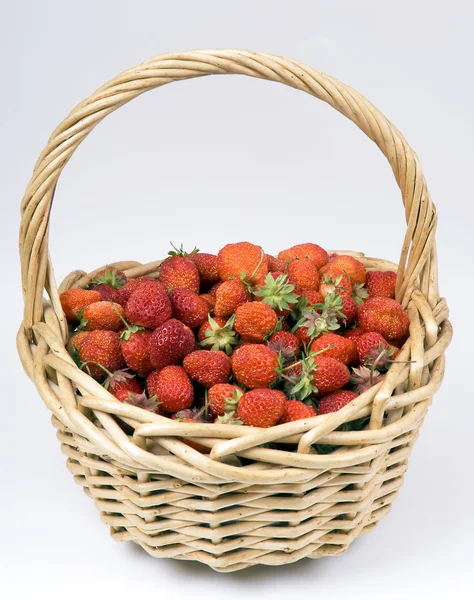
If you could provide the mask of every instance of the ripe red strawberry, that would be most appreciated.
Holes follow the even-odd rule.
[[[247,425],[257,427],[267,428],[276,425],[283,415],[287,399],[284,393],[278,390],[262,389],[253,389],[243,395],[239,402],[237,412],[240,419]]]
[[[169,319],[172,313],[171,303],[165,288],[162,284],[156,281],[148,281],[143,283],[132,293],[127,303],[125,312],[127,320],[136,325],[151,329],[155,329]]]
[[[274,256],[267,254],[266,254],[268,265],[269,272],[285,272],[287,267],[287,263],[284,261],[274,257]]]
[[[207,333],[208,331],[213,332],[225,327],[227,320],[221,317],[208,317],[208,320],[199,327],[197,338],[199,342],[205,341],[208,336]],[[201,344],[206,347],[213,345],[210,343],[208,344]],[[222,349],[220,348],[212,348],[215,349]]]
[[[174,413],[184,409],[190,408],[193,403],[194,397],[194,392],[192,384],[186,372],[182,366],[172,365],[163,368],[160,372],[154,371],[147,376],[147,388],[150,396],[156,396],[160,404],[160,408],[163,412],[170,413]]]
[[[121,343],[121,349],[126,363],[128,367],[140,375],[144,376],[151,372],[154,368],[150,359],[150,352],[152,331],[147,330],[141,330],[143,331],[132,332],[127,336],[122,336]]]
[[[255,285],[253,293],[256,299],[266,304],[275,311],[277,315],[281,315],[285,316],[289,315],[299,300],[299,296],[300,286],[292,280],[290,281],[287,274],[280,272],[272,272],[258,278]]]
[[[83,366],[83,370],[99,381],[105,379],[107,372],[98,365],[101,365],[108,371],[113,372],[125,367],[125,362],[121,351],[119,334],[113,331],[101,330],[95,330],[88,333],[81,343],[79,349],[79,359],[80,363],[89,363]]]
[[[208,318],[209,307],[208,303],[197,294],[189,289],[179,288],[174,288],[169,294],[172,307],[172,317],[181,321],[190,328],[196,328],[201,326]]]
[[[277,379],[277,370],[279,367],[279,360],[277,352],[266,346],[261,344],[246,344],[235,350],[232,356],[232,370],[237,381],[242,385],[248,388],[261,388],[268,387]]]
[[[349,276],[342,271],[332,268],[328,268],[322,276],[319,289],[320,292],[324,298],[329,294],[334,292],[340,296],[352,294],[352,284]]]
[[[250,294],[249,294],[245,285],[238,279],[225,281],[216,289],[216,301],[214,309],[214,315],[221,317],[228,317],[235,313],[238,306],[251,300]]]
[[[329,356],[323,354],[315,357],[314,361],[313,378],[313,384],[317,387],[319,394],[326,394],[338,390],[348,383],[350,377],[350,373],[347,367],[339,361]]]
[[[73,334],[69,339],[67,343],[66,348],[70,354],[74,357],[74,356],[78,357],[81,345],[83,341],[87,336],[89,332],[85,331],[80,331]]]
[[[191,329],[176,319],[170,319],[157,328],[153,333],[150,340],[150,361],[156,370],[160,370],[169,365],[177,364],[182,361],[185,356],[194,350],[195,342],[194,336]]]
[[[218,384],[211,387],[208,391],[208,400],[210,412],[215,416],[224,416],[226,412],[230,412],[234,413],[238,403],[243,393],[239,387],[235,385],[226,383]]]
[[[369,297],[363,305],[359,307],[359,325],[364,332],[375,332],[379,333],[388,341],[407,335],[409,326],[409,322],[407,314],[396,300],[385,297]]]
[[[349,325],[355,321],[358,315],[358,306],[355,300],[349,295],[345,294],[340,295],[342,302],[342,308],[339,310],[343,313],[344,317],[339,316],[338,321],[340,324]]]
[[[121,293],[121,288],[119,289],[107,284],[95,284],[90,287],[90,291],[94,291],[99,293],[102,301],[113,302],[121,305],[123,301]]]
[[[198,333],[198,340],[201,346],[207,349],[218,350],[224,350],[229,356],[232,352],[233,346],[238,343],[238,339],[234,330],[233,331],[234,317],[232,317],[228,320],[218,317],[213,318],[209,316],[207,321],[200,326]]]
[[[201,253],[191,253],[186,256],[190,260],[196,265],[199,273],[201,285],[206,288],[210,287],[219,281],[219,274],[217,268],[217,256],[213,254]]]
[[[129,279],[125,285],[119,289],[118,299],[119,297],[118,303],[125,307],[132,293],[145,282],[150,281],[157,281],[151,277],[147,276],[143,276],[136,279]]]
[[[69,323],[73,323],[74,324],[79,322],[79,316],[82,310],[90,304],[101,300],[101,296],[99,292],[90,290],[86,290],[79,288],[73,288],[63,292],[60,296],[60,300],[62,308]]]
[[[356,327],[356,328],[348,330],[343,334],[345,338],[349,339],[354,342],[357,343],[358,338],[362,336],[364,332],[358,327]]]
[[[284,412],[282,416],[279,421],[279,424],[281,424],[317,416],[317,412],[312,406],[304,404],[303,402],[296,400],[288,400],[285,404],[284,408]]]
[[[329,348],[324,352],[324,356],[329,356],[347,365],[354,364],[358,358],[357,346],[353,341],[334,333],[326,333],[321,336],[312,342],[311,348],[311,352],[318,352],[326,348]]]
[[[284,361],[293,360],[299,357],[301,349],[301,344],[299,339],[292,333],[285,331],[279,331],[273,334],[269,339],[267,343],[268,347],[274,350],[282,357]]]
[[[372,366],[376,362],[377,367],[379,370],[384,367],[388,367],[390,363],[398,353],[398,349],[390,345],[379,333],[372,332],[364,334],[358,338],[356,343],[360,362],[363,365]]]
[[[311,341],[312,337],[308,334],[309,328],[310,327],[304,326],[300,326],[292,330],[292,332],[302,344],[307,344]]]
[[[328,262],[328,255],[326,251],[315,243],[302,243],[294,246],[286,250],[281,251],[278,255],[278,259],[287,262],[297,259],[309,258],[315,265],[319,269]]]
[[[201,294],[200,297],[202,299],[207,303],[208,307],[208,312],[211,313],[214,311],[215,303],[215,299],[211,294],[207,293],[208,294]]]
[[[253,285],[260,275],[268,273],[268,261],[261,247],[247,242],[238,242],[240,243],[228,244],[219,251],[217,264],[219,275],[222,280],[238,279],[242,277],[249,283]]]
[[[118,370],[107,377],[103,385],[113,395],[123,403],[129,399],[128,393],[140,394],[144,392],[143,387],[138,381],[135,376],[127,370]]]
[[[326,396],[319,401],[318,410],[319,415],[335,412],[341,409],[358,396],[356,393],[349,390],[340,390],[332,393]]]
[[[191,379],[208,388],[220,383],[226,383],[229,378],[231,367],[231,359],[223,352],[219,350],[198,350],[190,353],[183,359],[183,366]]]
[[[127,283],[127,277],[124,272],[119,270],[112,265],[108,265],[98,273],[94,279],[90,283],[90,289],[97,291],[101,294],[101,299],[105,301],[110,301],[121,304],[121,295],[119,290]]]
[[[389,271],[369,271],[367,274],[367,288],[369,296],[395,298],[395,293],[397,277],[396,273]]]
[[[337,255],[336,257],[332,258],[328,264],[321,268],[321,275],[325,274],[330,269],[338,270],[346,273],[353,284],[359,284],[363,285],[366,281],[366,270],[363,264],[355,258],[349,255]]]
[[[101,329],[105,330],[118,331],[123,328],[124,310],[121,305],[112,302],[104,301],[98,301],[87,306],[82,312],[81,327],[89,331]]]
[[[310,306],[323,303],[324,299],[320,292],[312,289],[301,289],[301,299],[306,298],[307,300],[307,306]]]
[[[278,322],[278,318],[274,310],[263,302],[255,301],[240,305],[235,312],[234,330],[241,336],[243,341],[254,343],[263,342],[267,336],[271,334]]]
[[[166,290],[177,288],[182,288],[189,289],[199,295],[200,283],[200,279],[198,269],[195,263],[187,257],[179,256],[171,256],[161,264],[159,272],[159,280]]]
[[[214,300],[216,299],[216,295],[217,289],[225,282],[219,281],[210,288],[208,292],[209,295],[214,298]]]
[[[320,279],[318,271],[314,263],[308,258],[303,258],[301,259],[296,259],[290,262],[287,269],[288,276],[302,288],[310,289],[315,291],[319,289]]]

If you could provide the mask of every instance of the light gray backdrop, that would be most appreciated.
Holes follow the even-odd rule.
[[[7,598],[27,598],[33,593],[52,598],[143,598],[180,593],[209,600],[227,595],[255,598],[265,592],[274,598],[305,597],[384,599],[404,596],[473,598],[472,558],[473,517],[472,450],[473,429],[472,356],[473,105],[472,100],[473,9],[470,2],[293,1],[178,1],[5,1],[0,2],[0,55],[2,78],[0,100],[0,177],[2,271],[1,311],[2,387],[0,432],[1,586]],[[391,513],[372,534],[355,543],[347,555],[275,569],[260,568],[230,576],[215,574],[204,566],[152,559],[131,544],[119,545],[111,541],[94,505],[80,491],[67,471],[46,409],[21,370],[13,342],[22,311],[16,247],[20,200],[36,159],[52,130],[78,102],[118,72],[158,53],[204,47],[237,47],[292,56],[332,75],[360,90],[400,128],[419,155],[441,217],[438,232],[441,292],[449,298],[457,338],[449,351],[446,380],[427,417],[400,495]],[[329,248],[350,248],[397,261],[404,230],[404,211],[390,168],[374,144],[339,114],[311,97],[277,84],[236,77],[215,77],[179,83],[146,94],[107,118],[79,148],[60,180],[52,217],[51,250],[58,281],[75,268],[90,270],[105,262],[124,258],[148,261],[165,256],[171,241],[215,252],[225,242],[245,239],[262,244],[271,252],[308,239]]]

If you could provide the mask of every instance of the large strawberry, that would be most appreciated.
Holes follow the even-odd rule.
[[[352,341],[357,343],[358,338],[362,336],[364,333],[361,328],[357,327],[355,328],[347,330],[344,334],[343,334],[345,338],[349,339]]]
[[[174,288],[169,294],[172,307],[172,317],[181,321],[190,328],[196,328],[201,326],[207,319],[209,311],[209,304],[193,291],[183,288]]]
[[[226,412],[230,412],[235,413],[237,405],[243,393],[241,389],[235,385],[226,383],[222,383],[211,386],[208,391],[208,401],[209,409],[214,416],[224,416]]]
[[[183,367],[174,365],[164,367],[160,372],[154,371],[148,375],[147,382],[147,388],[150,396],[155,396],[160,404],[160,408],[163,412],[170,413],[174,413],[192,406],[194,398],[194,392],[192,384],[186,372]]]
[[[218,256],[217,266],[220,277],[222,281],[233,279],[243,279],[250,284],[254,284],[258,277],[268,273],[268,260],[261,247],[247,242],[240,242],[238,243],[228,244],[219,251]]]
[[[199,295],[200,285],[200,279],[198,269],[196,265],[193,261],[186,257],[176,255],[167,259],[161,264],[159,272],[159,280],[166,290],[177,288],[181,288],[190,289]]]
[[[286,250],[281,251],[278,255],[278,259],[287,262],[292,261],[295,259],[300,259],[309,258],[315,265],[318,269],[327,264],[329,258],[327,252],[322,248],[316,244],[312,243],[304,243],[293,246]]]
[[[350,373],[347,367],[339,361],[329,356],[323,354],[316,357],[314,361],[313,378],[314,385],[317,387],[319,394],[326,394],[338,390],[348,383],[350,377]]]
[[[126,316],[127,320],[136,325],[151,329],[155,329],[161,325],[171,317],[172,311],[171,303],[166,290],[164,286],[157,281],[148,281],[143,283],[132,293],[126,305]]]
[[[261,300],[271,308],[279,315],[289,315],[299,299],[299,287],[289,280],[287,275],[281,272],[271,272],[265,276],[261,276],[257,281],[253,293],[257,300]]]
[[[320,279],[318,271],[314,263],[308,258],[303,258],[301,259],[296,259],[290,262],[287,269],[288,277],[295,282],[302,288],[317,290],[319,289]]]
[[[201,284],[205,288],[209,288],[220,280],[217,268],[217,255],[205,253],[197,253],[191,253],[187,255],[187,258],[195,264],[198,270]]]
[[[375,332],[379,333],[388,341],[406,336],[409,328],[409,320],[407,314],[398,301],[385,297],[369,297],[363,305],[359,307],[359,325],[364,332]]]
[[[226,383],[229,377],[231,368],[231,359],[223,352],[219,350],[197,350],[186,355],[183,361],[183,367],[192,379],[203,386],[209,388],[220,383]]]
[[[239,402],[237,413],[240,419],[247,425],[257,427],[267,428],[276,425],[283,415],[287,399],[284,393],[278,390],[262,389],[253,389],[243,395]]]
[[[318,409],[318,414],[321,415],[326,414],[337,411],[341,409],[358,396],[356,393],[349,390],[340,390],[332,393],[319,400]]]
[[[176,319],[170,319],[157,328],[153,333],[150,340],[150,361],[156,370],[160,370],[169,365],[173,365],[182,361],[185,356],[194,350],[195,342],[194,336],[191,329]]]
[[[310,418],[316,416],[317,414],[316,410],[311,406],[297,400],[288,400],[285,404],[284,408],[284,412],[282,416],[279,421],[279,424],[281,424],[303,419]]]
[[[367,288],[369,296],[386,297],[394,299],[395,298],[395,294],[397,278],[397,274],[390,271],[369,271],[367,274]]]
[[[85,329],[89,331],[100,329],[115,331],[118,331],[123,328],[124,322],[124,310],[121,305],[107,301],[98,301],[87,306],[82,312],[81,325],[81,329]]]
[[[282,377],[285,381],[285,388],[289,397],[293,399],[304,400],[309,397],[319,394],[326,394],[339,389],[348,383],[350,376],[348,368],[341,362],[323,353],[315,356],[310,355],[295,363],[289,365],[283,370]]]
[[[151,340],[152,332],[148,330],[143,330],[130,333],[121,336],[121,349],[126,363],[128,367],[140,375],[144,376],[151,372],[154,368],[151,362],[150,357]]]
[[[262,344],[246,344],[235,350],[232,356],[232,370],[237,381],[242,385],[248,388],[260,388],[269,387],[276,379],[278,374],[279,362],[278,353],[272,349]]]
[[[72,288],[65,291],[60,295],[60,300],[62,308],[69,323],[74,324],[80,322],[80,314],[88,305],[101,300],[101,296],[98,291],[86,290],[79,288]]]
[[[322,267],[320,272],[322,276],[330,269],[335,269],[346,273],[354,284],[364,284],[366,281],[366,270],[363,264],[355,258],[349,255],[337,255],[336,257],[332,258],[328,264]]]
[[[263,342],[273,331],[278,322],[278,318],[274,310],[263,302],[254,301],[240,305],[237,309],[235,315],[234,329],[242,338],[243,342],[250,342],[254,343]]]
[[[214,310],[214,314],[219,317],[230,317],[236,310],[238,306],[251,300],[251,297],[245,285],[238,279],[225,281],[216,288],[216,300]]]
[[[156,281],[151,277],[147,276],[143,276],[136,279],[129,279],[125,285],[119,289],[118,299],[119,297],[118,303],[125,307],[132,293],[139,287],[144,283],[148,281]]]
[[[234,316],[227,320],[218,316],[214,318],[209,315],[208,320],[200,326],[198,333],[198,341],[203,348],[214,350],[224,350],[229,356],[232,352],[233,348],[238,342],[237,335],[233,329],[234,321]]]
[[[301,342],[295,335],[287,331],[278,331],[270,337],[267,343],[268,347],[276,351],[282,359],[284,361],[295,360],[299,357],[301,349]]]
[[[313,353],[325,350],[324,356],[330,356],[338,360],[346,365],[354,364],[358,358],[357,345],[352,341],[335,333],[326,333],[313,341],[311,345],[311,352]]]
[[[83,370],[99,381],[106,379],[107,371],[112,372],[119,370],[125,366],[125,362],[121,350],[119,333],[105,330],[95,330],[88,333],[81,343],[78,349],[78,358],[82,366]]]

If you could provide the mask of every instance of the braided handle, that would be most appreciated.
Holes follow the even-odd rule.
[[[401,192],[406,214],[407,229],[400,256],[396,297],[406,306],[413,288],[416,284],[424,291],[432,307],[439,301],[434,272],[436,263],[434,236],[437,217],[435,208],[431,201],[418,158],[397,129],[359,93],[329,76],[294,60],[262,53],[223,49],[180,52],[160,55],[120,74],[76,107],[54,132],[38,160],[21,205],[20,251],[24,300],[24,328],[28,338],[32,340],[32,326],[43,319],[43,289],[47,290],[59,319],[62,315],[48,251],[49,215],[57,181],[64,167],[75,150],[95,126],[107,115],[144,92],[171,82],[212,74],[239,74],[280,82],[310,94],[326,102],[356,124],[369,138],[373,140],[388,159]]]

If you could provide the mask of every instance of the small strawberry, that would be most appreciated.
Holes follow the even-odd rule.
[[[317,291],[319,289],[320,279],[318,271],[314,263],[309,258],[303,258],[301,259],[295,259],[288,264],[287,272],[290,279],[296,282],[300,287]]]
[[[119,400],[122,402],[128,401],[128,393],[131,392],[137,394],[143,393],[143,388],[134,375],[124,368],[123,370],[118,370],[108,375],[103,384],[106,389]]]
[[[299,357],[301,350],[301,344],[299,339],[292,333],[285,331],[278,331],[271,336],[267,342],[267,346],[277,352],[283,361],[295,360]]]
[[[369,271],[367,274],[367,288],[369,296],[387,297],[393,299],[395,298],[395,294],[397,278],[397,274],[390,271]]]
[[[208,388],[220,383],[226,383],[229,377],[231,368],[231,359],[223,352],[219,350],[196,350],[186,355],[183,361],[183,367],[192,379],[203,386]]]
[[[209,304],[197,294],[189,289],[179,288],[175,288],[169,292],[169,296],[172,307],[172,317],[179,320],[192,329],[199,327],[207,320],[209,309]]]
[[[157,281],[151,277],[147,276],[143,276],[136,279],[129,279],[125,285],[119,289],[119,293],[118,298],[119,298],[118,303],[125,307],[127,302],[134,291],[143,283],[149,281]]]
[[[284,412],[282,416],[279,421],[279,424],[281,424],[317,416],[317,412],[313,407],[302,402],[297,400],[288,400],[285,404],[284,408]]]
[[[157,281],[148,281],[143,283],[132,293],[127,303],[125,312],[127,320],[136,325],[151,329],[155,329],[161,325],[171,317],[172,311],[171,303],[165,288]]]
[[[119,270],[112,265],[108,265],[98,273],[94,279],[89,283],[90,289],[99,292],[103,301],[109,301],[121,304],[121,294],[119,290],[128,282],[127,278],[124,272]]]
[[[354,342],[357,343],[358,338],[363,335],[364,332],[358,327],[357,327],[347,331],[343,334],[345,338],[349,339]]]
[[[352,373],[350,377],[350,383],[353,387],[355,393],[362,394],[376,384],[383,380],[384,376],[380,374],[380,372],[366,366],[360,366],[362,367],[352,369]]]
[[[173,255],[162,263],[159,270],[159,280],[166,290],[177,288],[182,288],[189,289],[199,295],[200,283],[199,271],[195,263],[188,258],[181,256]]]
[[[243,304],[238,307],[235,314],[234,330],[241,336],[243,341],[255,343],[263,342],[267,336],[271,334],[278,322],[278,318],[274,310],[263,302],[255,301]]]
[[[232,352],[233,346],[239,342],[233,327],[235,318],[233,315],[229,320],[219,317],[212,318],[209,314],[208,321],[202,324],[198,332],[198,341],[203,348],[214,350],[224,350],[229,356]]]
[[[367,289],[364,284],[353,284],[352,289],[352,298],[354,302],[355,302],[357,306],[364,304],[365,300],[369,295]]]
[[[268,273],[268,261],[261,247],[247,242],[238,242],[240,243],[228,244],[219,251],[217,264],[219,275],[221,280],[239,279],[241,278],[250,284],[254,284],[260,275],[264,275]]]
[[[274,256],[267,254],[266,255],[268,266],[269,272],[285,272],[287,268],[287,263],[284,261],[274,257]]]
[[[268,387],[277,379],[279,364],[279,358],[277,352],[267,346],[260,344],[246,344],[235,350],[232,356],[232,371],[237,381],[242,385],[248,388],[261,388]]]
[[[282,374],[282,378],[286,380],[285,386],[288,396],[293,399],[304,400],[309,397],[318,394],[325,394],[339,389],[348,383],[350,375],[348,368],[341,362],[329,356],[324,354],[310,355],[298,362],[285,368]]]
[[[334,333],[327,333],[314,340],[311,345],[311,352],[315,353],[327,348],[324,354],[325,356],[329,356],[347,365],[354,364],[358,358],[357,346],[353,341]]]
[[[359,395],[349,390],[340,390],[332,393],[326,396],[319,401],[318,408],[318,415],[326,414],[337,411],[341,409],[353,400]]]
[[[307,302],[307,298],[303,297],[297,307],[297,311],[301,316],[294,326],[292,331],[302,342],[307,344],[311,339],[328,332],[336,330],[340,328],[339,320],[346,316],[341,311],[343,305],[342,300],[337,294],[328,294],[324,300],[324,303],[306,307]]]
[[[171,419],[179,422],[190,423],[201,423],[205,422],[201,411],[197,411],[197,409],[185,409],[179,411],[171,416]],[[186,438],[180,437],[178,439],[188,446],[201,453],[206,455],[210,451],[207,447],[203,445],[193,441]]]
[[[311,306],[316,304],[320,304],[324,302],[324,298],[320,292],[312,289],[301,289],[301,299],[306,298],[307,303],[306,306]]]
[[[329,263],[321,268],[321,275],[323,275],[330,269],[334,269],[346,273],[349,277],[352,283],[357,284],[364,284],[366,281],[366,270],[363,264],[355,258],[349,255],[338,255],[331,259]]]
[[[180,366],[172,365],[163,368],[160,372],[154,371],[147,376],[147,387],[148,393],[152,396],[156,396],[160,404],[160,408],[163,412],[170,413],[175,413],[184,409],[190,408],[193,403],[194,397],[194,391],[190,380],[184,368]]]
[[[103,380],[106,376],[108,371],[113,372],[125,367],[125,362],[121,351],[119,334],[117,332],[102,330],[95,330],[88,333],[81,343],[79,349],[79,359],[83,370],[99,381]]]
[[[372,332],[368,333],[365,333],[356,340],[357,347],[360,363],[369,367],[375,366],[380,370],[384,368],[388,368],[398,352],[398,349],[390,345],[379,333]]]
[[[87,336],[89,332],[85,331],[80,331],[73,334],[69,339],[67,343],[66,348],[71,355],[77,363],[79,360],[79,353],[81,345],[83,341]]]
[[[128,367],[140,375],[144,376],[151,372],[154,368],[151,362],[150,357],[151,340],[152,332],[148,330],[129,332],[129,335],[121,335],[121,349],[126,363]]]
[[[107,284],[97,284],[91,286],[90,289],[91,290],[99,293],[102,301],[113,302],[121,305],[123,301],[121,291],[122,288],[119,289]]]
[[[213,297],[215,301],[216,298],[216,295],[217,289],[225,282],[219,281],[210,288],[207,293],[212,297]]]
[[[101,329],[105,330],[118,331],[123,327],[124,310],[121,305],[107,301],[99,301],[88,305],[83,311],[80,326],[81,328],[89,331]]]
[[[409,327],[409,322],[407,314],[402,307],[396,300],[385,297],[371,297],[359,308],[359,325],[364,332],[375,332],[379,333],[388,341],[407,335]]]
[[[247,425],[257,427],[267,428],[276,425],[283,415],[287,399],[284,393],[278,390],[262,389],[253,389],[243,395],[239,402],[237,413],[240,419]]]
[[[302,243],[294,246],[286,250],[281,251],[278,255],[278,259],[287,262],[289,262],[295,259],[300,259],[309,258],[315,265],[318,270],[328,262],[328,255],[326,251],[315,243]]]
[[[358,306],[355,300],[351,296],[346,294],[341,295],[342,304],[342,308],[337,309],[343,313],[344,317],[338,316],[338,322],[346,326],[351,324],[357,319],[358,313]]]
[[[226,412],[224,415],[216,417],[213,422],[219,424],[242,425],[244,424],[242,420],[238,417],[237,413],[230,412]]]
[[[182,361],[185,356],[194,350],[195,342],[194,336],[191,329],[176,319],[169,319],[155,330],[150,339],[150,361],[156,370],[160,370],[169,365],[173,365]]]
[[[334,293],[341,295],[352,295],[352,284],[348,275],[341,271],[333,268],[328,268],[326,272],[322,276],[319,288],[320,292],[324,298],[329,294]]]
[[[243,393],[239,387],[235,385],[226,383],[217,384],[209,388],[208,393],[208,403],[210,412],[215,416],[224,416],[226,412],[231,412],[234,414],[239,401]]]
[[[156,396],[148,397],[144,391],[138,395],[138,393],[128,392],[128,397],[124,400],[127,404],[158,414],[162,414],[161,409],[160,403],[156,401]]]
[[[261,277],[257,280],[253,293],[256,298],[270,307],[279,315],[288,315],[293,309],[299,299],[298,292],[295,287],[295,284],[290,282],[286,274],[279,272],[273,272]]]
[[[192,253],[187,255],[187,258],[195,264],[199,273],[201,285],[205,288],[209,288],[220,280],[217,268],[217,256],[213,254],[201,253]]]
[[[208,307],[208,313],[212,313],[214,311],[215,303],[215,299],[211,294],[207,293],[208,294],[202,294],[201,293],[200,298],[206,302]]]
[[[318,390],[319,394],[326,394],[338,390],[348,383],[350,375],[349,371],[345,365],[339,361],[324,354],[318,356],[314,359],[315,363],[315,368],[313,371],[313,380]]]
[[[60,296],[61,305],[68,322],[74,324],[80,322],[80,314],[88,305],[101,300],[101,296],[99,292],[90,290],[86,290],[79,288],[72,288],[63,292]]]
[[[229,317],[236,311],[237,307],[251,300],[251,297],[245,285],[238,279],[225,281],[216,289],[216,301],[214,309],[214,314],[219,317]]]

